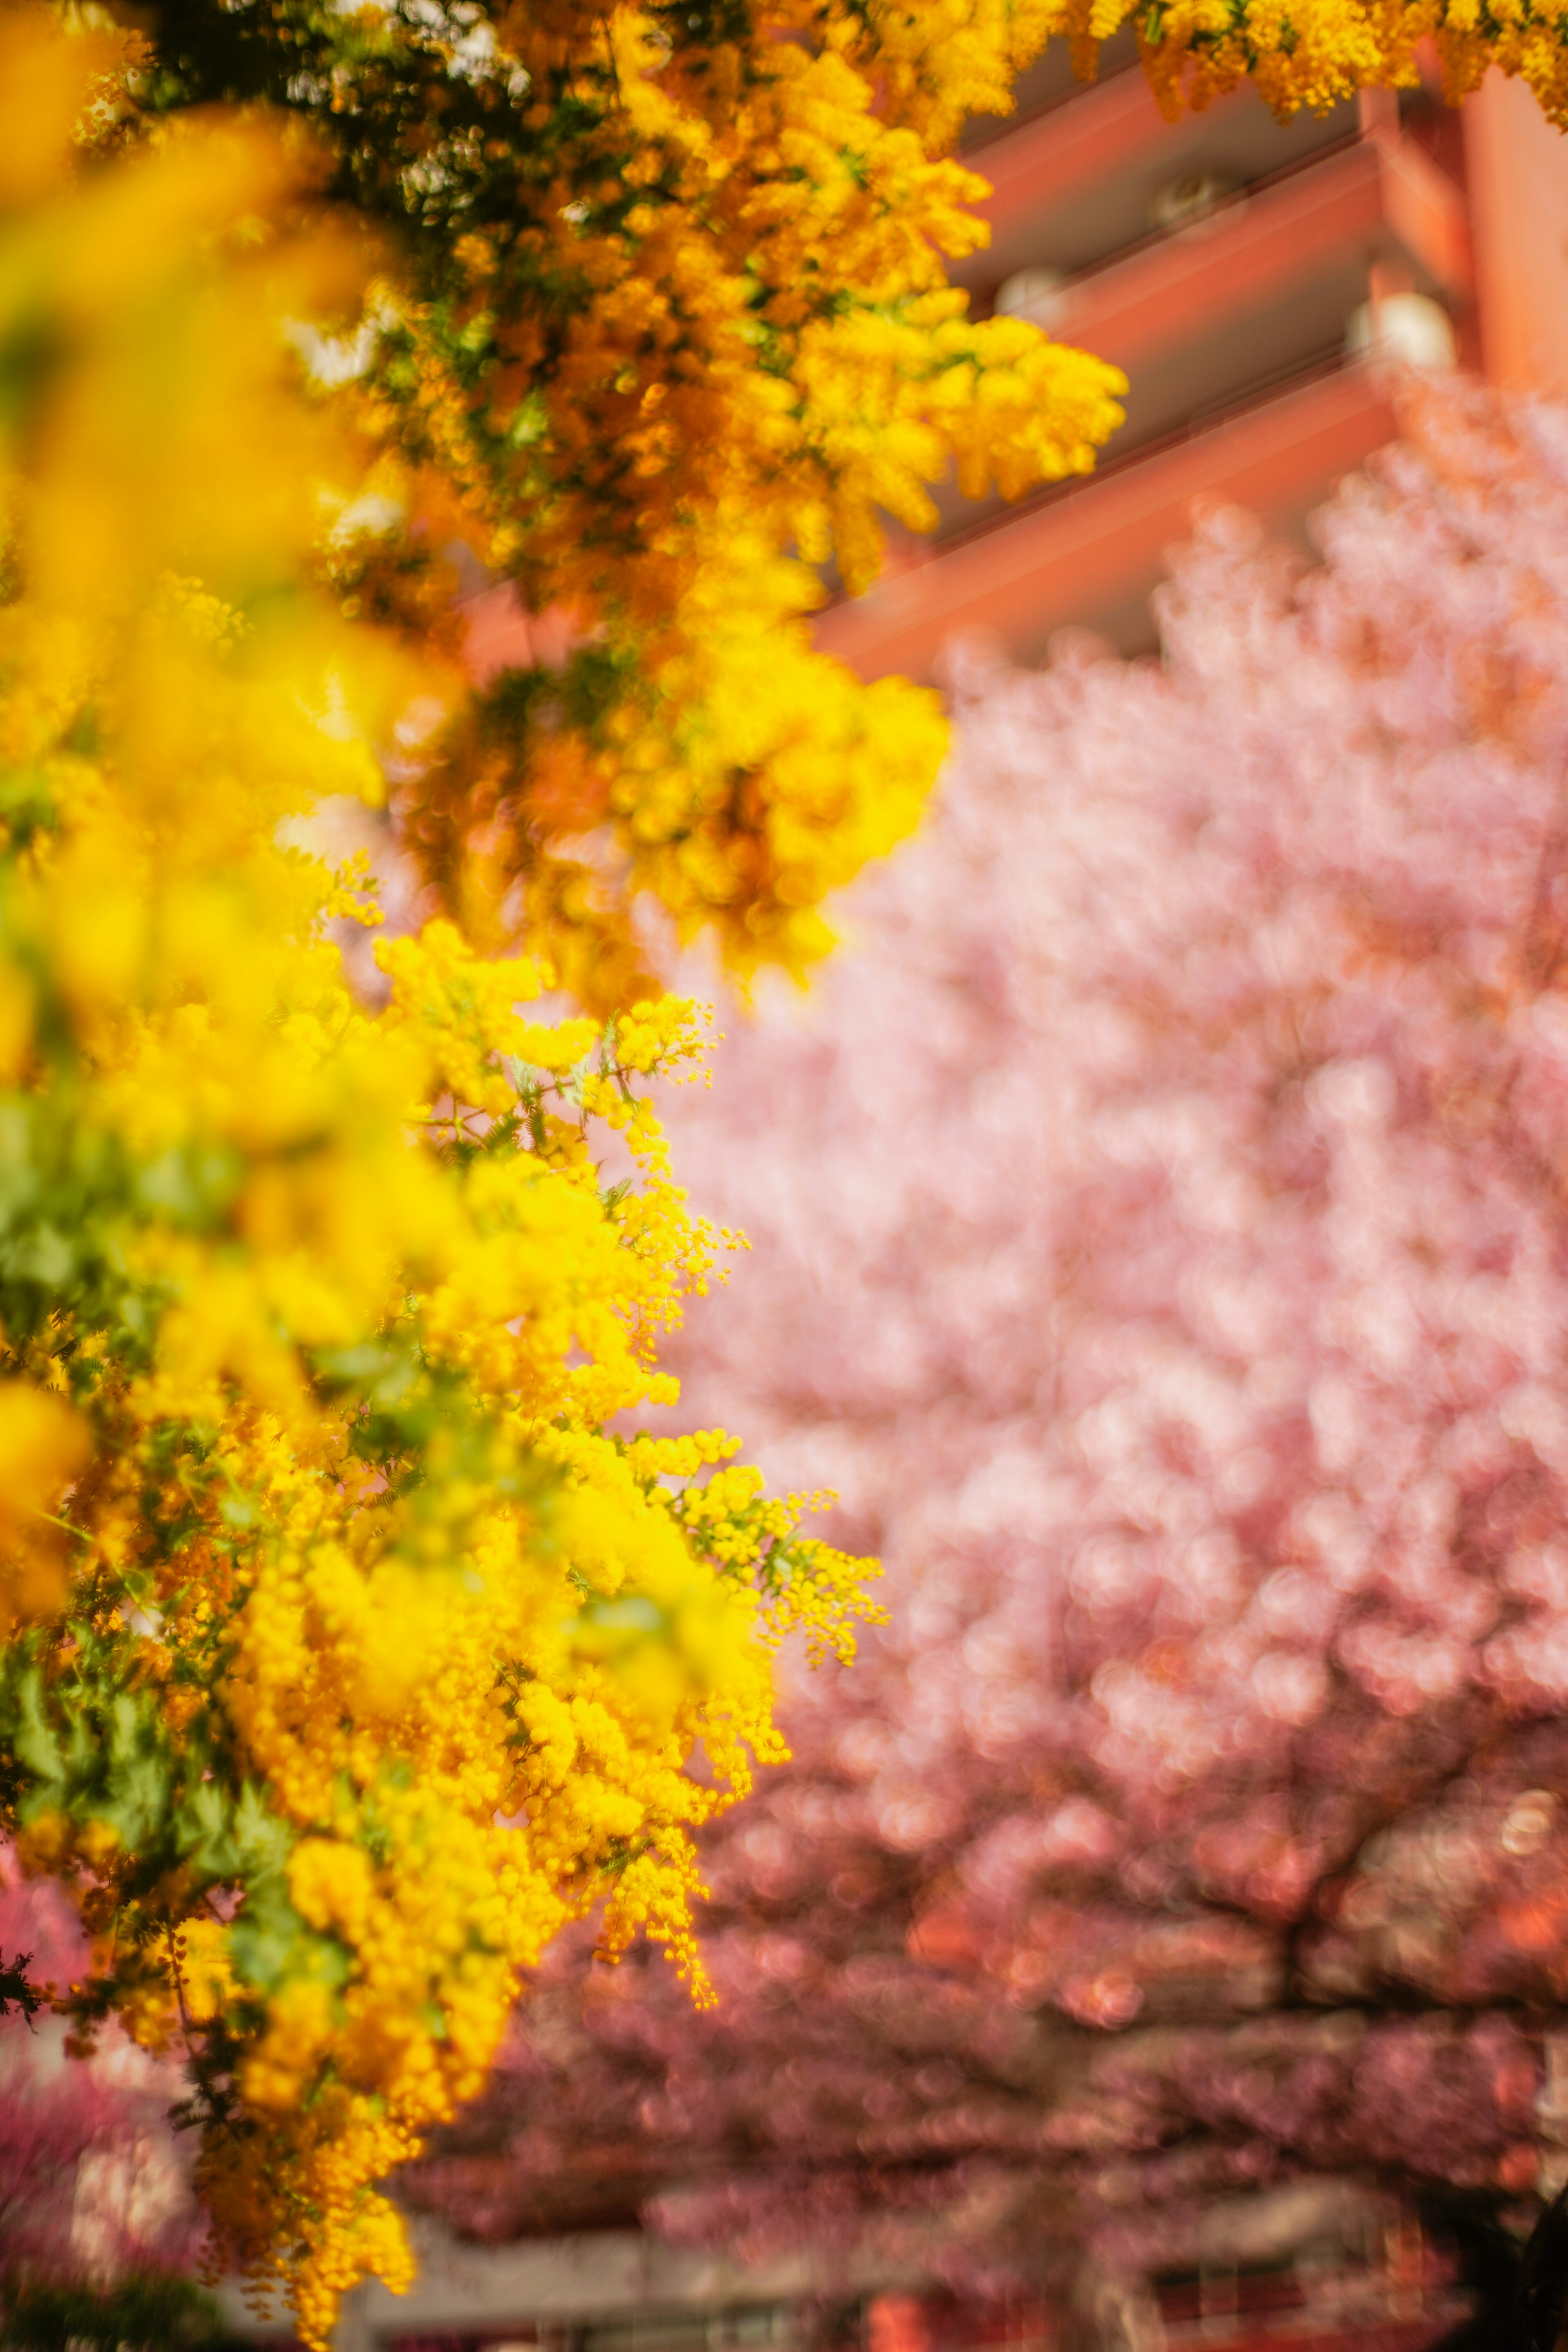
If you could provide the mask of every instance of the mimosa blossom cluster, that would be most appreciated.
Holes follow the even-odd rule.
[[[1128,2261],[1173,2258],[1203,2200],[1318,2175],[1516,2193],[1561,2176],[1542,2030],[1568,1995],[1568,414],[1412,391],[1406,438],[1319,519],[1324,564],[1309,574],[1234,513],[1210,517],[1163,595],[1163,660],[1129,665],[1072,644],[1039,676],[958,660],[959,744],[931,829],[854,898],[852,947],[805,1007],[771,1000],[679,1122],[720,1210],[744,1198],[753,1253],[681,1342],[688,1410],[737,1400],[773,1473],[839,1491],[841,1539],[884,1554],[891,1619],[850,1675],[792,1686],[784,1715],[795,1763],[709,1837],[704,1947],[722,2005],[691,2020],[649,1978],[555,1975],[420,2194],[497,2232],[616,2199],[668,2231],[762,2247],[861,2234],[973,2278],[1037,2273],[1093,2243]]]
[[[527,959],[489,961],[444,920],[382,949],[378,1010],[351,993],[329,925],[378,920],[363,863],[335,871],[288,838],[322,795],[378,796],[383,764],[462,693],[455,673],[339,614],[321,585],[320,546],[364,490],[366,450],[300,383],[284,325],[359,304],[366,257],[348,231],[311,215],[304,160],[271,128],[236,120],[183,127],[125,162],[88,157],[73,127],[112,103],[124,43],[19,12],[0,19],[0,505],[6,537],[0,676],[0,1820],[24,1868],[67,1889],[92,1938],[86,1966],[58,1991],[87,2039],[100,2017],[188,2060],[215,2259],[289,2287],[306,2341],[325,2343],[340,2294],[369,2269],[397,2284],[412,2273],[400,2219],[376,2185],[483,2081],[520,1981],[560,1925],[597,1906],[607,1952],[646,1929],[704,1996],[689,1925],[695,1828],[783,1750],[772,1723],[771,1643],[795,1624],[841,1651],[858,1604],[852,1563],[795,1534],[803,1503],[765,1499],[722,1433],[636,1437],[636,1415],[678,1393],[655,1350],[724,1244],[675,1185],[650,1086],[700,1059],[700,1020],[688,1000],[639,999],[608,1020],[534,1017],[542,975]]]
[[[1121,373],[1014,318],[974,318],[946,267],[987,239],[973,209],[985,184],[948,152],[971,110],[1010,108],[1012,78],[1050,31],[1049,0],[861,7],[830,0],[733,6],[390,6],[373,16],[280,0],[214,49],[226,91],[238,43],[259,90],[314,113],[356,199],[392,225],[411,257],[406,282],[384,289],[363,402],[372,428],[415,469],[432,544],[458,538],[518,595],[511,661],[475,708],[461,712],[419,785],[410,845],[470,927],[516,917],[580,1001],[618,1008],[645,968],[635,909],[651,896],[688,939],[707,929],[737,971],[779,964],[800,975],[832,940],[820,902],[914,827],[946,745],[938,697],[899,677],[867,683],[812,645],[807,622],[829,560],[852,592],[869,587],[882,563],[882,517],[931,529],[934,487],[952,473],[971,496],[1019,494],[1088,467],[1121,417]],[[351,584],[365,604],[398,604],[419,555],[415,544]],[[526,615],[555,630],[558,661],[538,664]]]
[[[1550,0],[1158,0],[1136,17],[1144,67],[1163,110],[1173,118],[1187,106],[1199,109],[1248,78],[1282,121],[1306,107],[1321,111],[1370,86],[1414,88],[1421,78],[1420,48],[1431,44],[1441,61],[1446,96],[1455,105],[1475,89],[1493,65],[1528,83],[1551,120],[1562,125],[1568,115],[1568,20]],[[1051,26],[1072,38],[1081,71],[1089,69],[1100,44],[1134,13],[1122,0],[1069,0]]]

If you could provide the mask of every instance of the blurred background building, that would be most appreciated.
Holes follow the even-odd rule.
[[[952,2296],[926,2280],[857,2278],[852,2264],[827,2294],[808,2262],[793,2260],[750,2269],[721,2256],[664,2246],[632,2231],[593,2231],[501,2247],[466,2246],[426,2225],[416,2229],[422,2277],[406,2298],[371,2284],[349,2299],[335,2339],[341,2352],[1089,2352],[1089,2346],[1124,2352],[1425,2352],[1463,2315],[1468,2302],[1454,2290],[1452,2250],[1434,2244],[1408,2212],[1342,2183],[1321,2182],[1235,2203],[1185,2273],[1115,2292],[1116,2309],[1067,2312],[1043,2293],[987,2302]],[[237,2336],[252,2352],[288,2352],[291,2339],[244,2317],[233,2301]]]
[[[888,574],[865,596],[837,602],[818,622],[819,641],[869,677],[894,672],[929,678],[946,636],[982,627],[1026,661],[1065,624],[1090,626],[1128,654],[1154,644],[1149,601],[1166,546],[1185,537],[1194,498],[1237,502],[1296,534],[1335,481],[1393,436],[1394,415],[1375,362],[1382,352],[1426,366],[1465,365],[1494,380],[1568,393],[1568,148],[1524,88],[1496,74],[1458,111],[1444,106],[1436,79],[1400,94],[1378,92],[1281,127],[1249,88],[1172,124],[1160,115],[1126,34],[1104,51],[1099,80],[1084,88],[1055,51],[1023,79],[1016,117],[973,123],[964,158],[991,182],[992,247],[954,270],[979,311],[1011,310],[1120,365],[1131,379],[1126,420],[1093,472],[1008,507],[942,496],[943,523],[933,540],[898,539]]]

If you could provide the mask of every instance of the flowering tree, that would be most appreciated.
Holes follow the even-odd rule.
[[[129,2273],[171,2272],[189,2266],[202,2227],[166,2112],[180,2088],[177,2071],[117,2035],[88,2061],[69,2059],[61,2047],[63,2027],[52,2021],[30,2032],[8,2032],[0,2046],[0,2094],[6,2121],[0,2150],[0,2311],[10,2320],[17,2299],[32,2294],[108,2287]],[[26,1963],[32,1980],[66,1986],[87,1960],[79,1927],[59,1890],[45,1883],[17,1884],[14,1869],[0,1880],[0,1950]]]
[[[422,634],[453,583],[437,550],[460,541],[537,616],[556,616],[559,661],[542,666],[522,629],[505,673],[456,719],[421,776],[408,837],[450,908],[484,932],[523,919],[580,998],[607,1010],[638,992],[642,949],[629,920],[637,893],[654,893],[684,933],[711,926],[741,969],[773,961],[800,971],[828,940],[818,902],[914,825],[945,737],[936,697],[900,679],[868,686],[811,646],[803,616],[824,593],[816,567],[832,556],[851,586],[868,586],[880,564],[879,509],[923,529],[936,520],[929,488],[952,466],[971,494],[1020,491],[1089,465],[1119,418],[1120,373],[1012,319],[973,320],[944,270],[987,234],[969,208],[984,185],[947,153],[969,110],[1009,106],[1012,77],[1051,29],[1043,2],[864,9],[837,0],[641,6],[410,5],[346,11],[316,0],[227,9],[210,0],[170,0],[151,15],[154,49],[132,88],[153,118],[196,100],[263,99],[312,119],[334,156],[333,192],[395,235],[397,268],[379,286],[361,359],[366,422],[396,459],[419,530],[357,548],[342,583],[364,608],[411,615]],[[580,837],[597,831],[602,853],[585,865]]]
[[[216,2246],[256,2277],[283,2276],[312,2342],[363,2270],[409,2275],[398,2218],[374,2185],[483,2081],[522,1966],[603,1897],[610,1948],[647,1926],[700,1990],[689,1917],[695,1829],[775,1753],[769,1642],[794,1625],[842,1653],[858,1604],[851,1561],[806,1539],[717,1430],[659,1440],[632,1423],[672,1393],[657,1349],[722,1243],[674,1184],[650,1087],[700,1054],[690,1004],[652,993],[633,910],[648,898],[683,936],[707,926],[732,968],[804,967],[825,942],[819,900],[912,825],[945,740],[934,698],[894,681],[867,688],[810,651],[801,617],[829,553],[852,585],[875,571],[879,505],[921,522],[942,473],[1010,494],[1086,464],[1116,419],[1116,373],[1015,320],[969,321],[938,257],[973,248],[976,182],[944,155],[966,108],[1005,105],[1010,73],[1054,29],[1093,43],[1115,16],[1038,6],[401,7],[173,0],[123,32],[106,11],[0,12],[0,1821],[26,1867],[68,1887],[92,1940],[74,2008],[189,2053]],[[1405,76],[1431,12],[1281,11],[1146,21],[1170,90],[1252,70],[1287,109],[1357,79]],[[331,867],[305,824],[323,795],[382,799],[389,779],[430,891],[355,995],[332,928],[375,922],[363,866]],[[467,692],[451,591],[475,562],[511,583],[561,654]],[[1458,81],[1492,53],[1555,99],[1556,19],[1470,22],[1438,25]],[[522,1010],[555,982],[579,1010],[544,1020]]]
[[[603,1892],[612,1943],[646,1926],[696,1978],[687,1912],[691,1826],[775,1748],[764,1624],[802,1617],[842,1641],[848,1567],[795,1534],[795,1508],[764,1502],[725,1438],[629,1441],[604,1424],[668,1392],[654,1348],[721,1244],[673,1185],[647,1083],[699,1051],[689,1004],[645,999],[612,1020],[531,1018],[535,967],[485,960],[447,922],[384,950],[375,1008],[354,1000],[326,926],[374,917],[360,868],[333,870],[285,838],[322,793],[375,796],[382,756],[409,758],[460,685],[449,667],[337,611],[312,552],[362,499],[369,459],[346,424],[304,396],[283,328],[359,299],[365,264],[351,233],[311,214],[299,155],[265,126],[207,122],[83,168],[76,123],[111,142],[119,45],[22,15],[0,17],[0,477],[8,572],[0,618],[0,1807],[24,1867],[68,1888],[93,1941],[68,1998],[82,2031],[112,2015],[146,2046],[188,2053],[216,2248],[258,2279],[281,2273],[313,2338],[363,2268],[409,2275],[399,2221],[374,2186],[483,2074],[525,1960]]]
[[[359,353],[367,422],[396,460],[415,529],[355,547],[342,583],[364,609],[409,615],[423,636],[447,588],[438,549],[459,541],[551,628],[553,661],[520,628],[510,666],[454,719],[412,799],[408,836],[450,910],[490,937],[524,919],[580,998],[607,1011],[638,992],[647,952],[631,917],[638,895],[658,899],[685,938],[708,927],[734,967],[805,969],[828,940],[820,901],[913,827],[944,748],[936,698],[897,678],[867,685],[811,646],[803,616],[824,594],[817,569],[829,557],[851,591],[868,586],[881,564],[881,513],[928,530],[936,482],[1010,497],[1086,467],[1120,417],[1121,374],[1013,318],[972,319],[945,267],[986,240],[971,208],[986,186],[950,152],[967,113],[1010,109],[1013,77],[1054,37],[1070,39],[1080,71],[1129,16],[1163,105],[1203,104],[1248,74],[1282,117],[1375,83],[1415,84],[1417,44],[1434,37],[1456,99],[1495,62],[1527,78],[1555,121],[1568,110],[1568,25],[1552,5],[1477,11],[1473,0],[401,0],[350,10],[327,0],[156,0],[136,100],[153,118],[193,101],[265,100],[310,119],[333,154],[332,191],[395,239]]]
[[[981,2279],[1047,2268],[1087,2242],[1112,2263],[1159,2263],[1216,2193],[1352,2171],[1390,2186],[1521,2192],[1542,2177],[1543,2035],[1568,1982],[1568,415],[1412,393],[1408,438],[1321,519],[1325,566],[1308,575],[1234,514],[1211,519],[1163,594],[1163,662],[1128,665],[1069,648],[1040,677],[961,663],[959,744],[936,823],[854,899],[855,941],[808,1003],[732,1023],[715,1091],[682,1110],[679,1139],[721,1209],[744,1196],[754,1252],[682,1343],[688,1409],[737,1401],[778,1474],[837,1488],[843,1539],[884,1554],[891,1617],[852,1672],[792,1685],[785,1717],[795,1762],[705,1843],[704,1947],[721,2005],[692,2017],[646,1967],[548,1975],[484,2101],[421,2177],[421,2196],[480,2231],[640,2208],[658,2228],[759,2246],[872,2231]]]

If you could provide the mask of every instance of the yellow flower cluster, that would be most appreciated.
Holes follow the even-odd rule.
[[[819,901],[913,827],[946,739],[935,697],[898,679],[868,688],[811,646],[804,616],[824,595],[817,568],[831,558],[852,591],[876,578],[886,514],[921,529],[935,520],[930,488],[952,472],[968,494],[1010,497],[1089,466],[1119,419],[1119,372],[1014,320],[971,320],[943,262],[985,241],[972,207],[984,184],[940,152],[971,108],[1006,105],[1012,71],[1045,35],[1041,1],[959,0],[898,9],[791,0],[679,47],[653,11],[569,3],[495,12],[496,56],[471,123],[430,110],[416,142],[394,151],[409,172],[447,174],[485,225],[456,240],[453,283],[423,307],[386,293],[386,352],[366,397],[374,428],[426,468],[426,490],[486,562],[515,578],[530,608],[570,613],[581,650],[559,686],[538,673],[448,743],[445,774],[420,796],[432,872],[448,877],[455,843],[484,835],[489,861],[467,866],[468,887],[498,902],[519,885],[532,932],[571,982],[608,1009],[637,985],[627,912],[639,891],[656,894],[684,936],[708,925],[739,974],[770,960],[799,973],[828,941]],[[607,852],[589,872],[566,845],[595,832]]]
[[[1418,46],[1432,39],[1443,62],[1446,95],[1455,104],[1478,87],[1490,65],[1526,80],[1552,121],[1568,126],[1568,12],[1537,0],[1158,0],[1136,12],[1127,0],[1069,0],[1053,9],[1049,30],[1071,37],[1087,69],[1100,42],[1135,14],[1145,68],[1163,110],[1173,117],[1185,106],[1201,108],[1249,77],[1282,121],[1306,107],[1322,111],[1365,87],[1414,87],[1419,79]]]
[[[351,994],[326,923],[371,908],[363,867],[334,873],[286,837],[323,794],[379,793],[380,758],[458,699],[454,676],[340,614],[311,583],[310,551],[357,491],[364,454],[299,386],[284,322],[336,314],[359,299],[363,257],[301,206],[301,159],[258,127],[190,124],[129,161],[83,159],[70,131],[105,69],[99,47],[13,19],[0,37],[0,486],[7,588],[0,612],[0,1731],[10,1831],[27,1862],[68,1885],[99,1941],[76,2006],[191,2052],[217,2255],[289,2286],[306,2342],[325,2343],[340,2294],[367,2270],[400,2285],[411,2273],[398,2215],[374,2186],[483,2081],[524,1970],[563,1921],[603,1904],[605,1949],[650,1932],[702,1991],[689,1920],[695,1826],[774,1755],[768,1643],[791,1623],[842,1647],[859,1602],[853,1563],[796,1535],[799,1507],[766,1503],[721,1433],[671,1441],[607,1434],[607,1423],[674,1392],[653,1351],[721,1245],[675,1186],[647,1083],[700,1060],[694,1007],[641,999],[614,1020],[537,1018],[538,968],[481,958],[448,921],[382,947],[379,1010]]]

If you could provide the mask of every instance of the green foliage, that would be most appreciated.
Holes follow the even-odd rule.
[[[173,2348],[214,2346],[223,2338],[221,2314],[214,2299],[185,2278],[154,2273],[132,2273],[113,2285],[99,2289],[29,2281],[5,2294],[0,2321],[0,2345],[7,2352],[173,2352]]]

